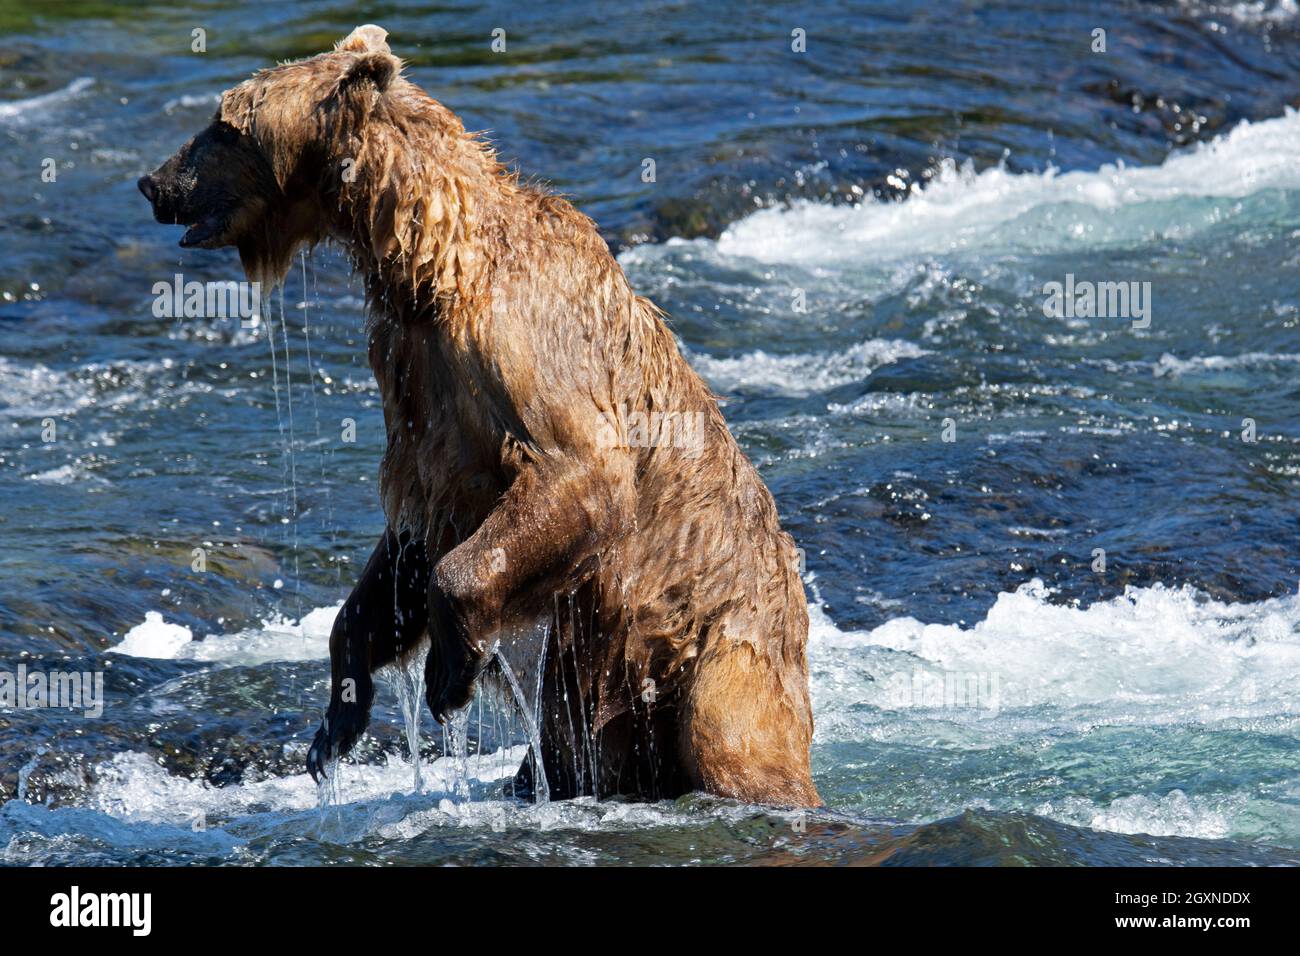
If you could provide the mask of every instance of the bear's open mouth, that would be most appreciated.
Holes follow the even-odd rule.
[[[220,245],[225,231],[224,224],[224,217],[210,216],[190,226],[179,241],[179,245],[184,248],[214,248]]]
[[[178,202],[173,194],[175,190],[160,185],[153,175],[147,175],[140,178],[136,184],[150,204],[155,220],[164,224],[186,225],[187,229],[178,243],[182,248],[216,248],[224,245],[231,218],[228,210],[216,212],[195,220],[191,217],[202,215],[196,211],[192,212],[179,208],[187,204]]]

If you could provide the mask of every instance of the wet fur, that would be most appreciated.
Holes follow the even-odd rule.
[[[299,248],[332,239],[348,251],[367,288],[369,360],[382,396],[388,443],[380,468],[381,499],[389,527],[335,626],[331,647],[333,686],[329,715],[313,747],[313,772],[350,747],[369,717],[370,673],[429,638],[428,701],[437,718],[466,703],[496,641],[506,650],[539,620],[547,626],[542,760],[553,796],[624,793],[659,798],[697,789],[757,802],[810,806],[819,802],[808,768],[812,728],[805,655],[808,618],[792,540],[780,530],[773,498],[728,431],[713,395],[682,357],[656,306],[636,295],[592,222],[561,198],[520,182],[453,113],[404,78],[378,27],[362,27],[330,53],[263,71],[224,94],[211,143],[187,146],[150,180],[158,219],[208,224],[191,231],[203,245],[235,244],[250,278],[277,282]],[[695,455],[674,447],[606,447],[597,437],[601,415],[621,421],[625,411],[702,412],[705,446]],[[359,700],[345,700],[348,679],[362,688]]]

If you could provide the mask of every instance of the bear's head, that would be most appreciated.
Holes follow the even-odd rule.
[[[349,173],[347,155],[357,156],[366,121],[392,85],[400,82],[401,61],[390,53],[384,29],[369,24],[356,29],[330,52],[264,70],[224,93],[214,120],[158,168],[137,182],[159,222],[188,226],[179,245],[200,248],[237,247],[248,276],[271,285],[282,278],[296,250],[328,238],[337,228],[338,194]]]

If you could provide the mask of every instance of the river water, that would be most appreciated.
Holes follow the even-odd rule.
[[[1295,3],[1029,3],[621,4],[611,9],[316,2],[184,6],[84,1],[0,6],[0,665],[105,674],[103,713],[0,708],[0,858],[11,863],[1295,863],[1300,862],[1300,389],[1300,113],[1300,14]],[[220,92],[262,65],[316,52],[370,20],[385,26],[411,77],[596,219],[638,289],[666,309],[686,356],[725,400],[724,412],[806,555],[817,782],[827,809],[799,816],[698,796],[657,804],[581,801],[525,807],[499,795],[523,754],[524,732],[488,700],[472,704],[461,743],[414,721],[395,680],[324,810],[302,763],[328,694],[327,638],[332,616],[382,528],[374,484],[383,438],[378,396],[364,357],[361,290],[338,255],[321,249],[294,268],[261,324],[154,315],[155,283],[241,279],[234,254],[178,250],[179,229],[155,225],[133,182],[208,121]],[[1046,289],[1124,282],[1128,310],[1052,309]]]

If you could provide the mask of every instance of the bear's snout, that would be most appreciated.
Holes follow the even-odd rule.
[[[141,193],[149,203],[155,220],[161,223],[172,223],[180,221],[174,202],[168,202],[169,193],[165,185],[165,181],[160,181],[155,175],[160,171],[156,171],[138,178],[136,185]]]

